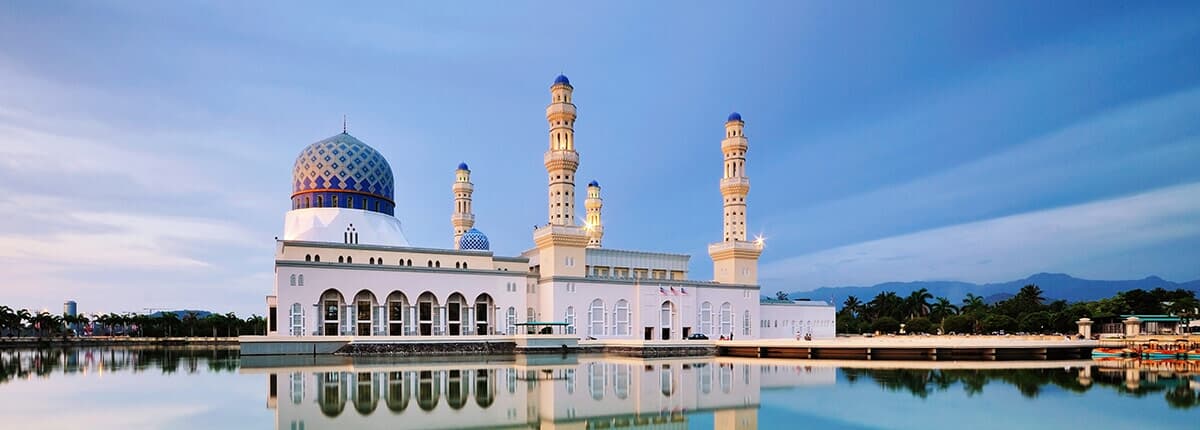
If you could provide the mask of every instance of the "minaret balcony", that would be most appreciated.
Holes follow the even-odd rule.
[[[722,193],[733,192],[737,192],[748,193],[750,186],[750,179],[747,177],[729,177],[720,179],[720,186]]]
[[[748,141],[746,137],[742,136],[738,136],[734,137],[723,138],[721,147],[723,152],[728,152],[735,149],[744,152],[748,149]]]
[[[570,103],[552,103],[546,107],[546,115],[547,117],[563,115],[576,116],[576,106]]]
[[[475,218],[474,214],[468,213],[454,213],[451,219],[453,223],[466,222],[474,223]]]
[[[473,192],[473,184],[469,182],[455,182],[452,187],[452,191],[456,193],[464,192],[469,193]]]
[[[579,163],[579,155],[576,151],[560,150],[547,151],[544,155],[544,163],[547,170],[566,169],[573,170],[577,168]]]

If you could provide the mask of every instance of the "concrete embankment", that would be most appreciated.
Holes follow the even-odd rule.
[[[116,346],[221,346],[236,347],[239,342],[237,337],[166,337],[161,338],[147,337],[50,337],[41,338],[20,337],[0,338],[0,348],[30,348],[63,347]]]

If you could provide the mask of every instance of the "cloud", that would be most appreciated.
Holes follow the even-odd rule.
[[[868,285],[885,281],[906,280],[950,279],[979,282],[1006,280],[1039,271],[1052,270],[1077,261],[1102,257],[1115,252],[1200,236],[1200,181],[1130,196],[1026,213],[933,229],[849,245],[765,263],[760,271],[764,280],[786,281],[802,288],[814,288],[825,285]]]

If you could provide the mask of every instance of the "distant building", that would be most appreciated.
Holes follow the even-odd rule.
[[[63,312],[64,316],[77,316],[77,304],[74,300],[69,300],[63,303]]]
[[[467,163],[457,165],[450,188],[454,202],[450,217],[453,235],[449,248],[414,247],[408,243],[396,213],[395,188],[392,167],[380,152],[345,132],[306,146],[294,162],[291,197],[292,209],[286,214],[283,239],[276,242],[274,294],[267,296],[269,336],[407,336],[514,335],[524,322],[562,322],[566,333],[595,338],[677,340],[695,333],[741,339],[794,336],[811,332],[814,337],[833,337],[833,307],[823,302],[763,306],[756,272],[764,242],[747,238],[747,196],[751,186],[745,166],[748,143],[741,114],[732,113],[724,123],[723,166],[719,181],[723,210],[722,237],[707,248],[713,263],[713,281],[688,280],[688,255],[603,248],[602,200],[600,183],[591,180],[584,195],[585,218],[577,218],[576,172],[580,163],[573,132],[577,115],[571,82],[560,74],[550,88],[551,102],[545,111],[549,129],[548,149],[544,154],[548,219],[533,229],[533,247],[518,256],[495,256],[487,236],[477,228],[472,206],[474,187]],[[776,329],[776,321],[787,321],[788,330]],[[772,330],[764,331],[769,316]]]

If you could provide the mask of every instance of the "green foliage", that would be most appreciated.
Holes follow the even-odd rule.
[[[945,318],[942,322],[942,328],[945,333],[955,333],[962,334],[973,333],[975,324],[969,317],[961,315],[953,315]]]
[[[1038,311],[1025,314],[1021,316],[1018,326],[1021,331],[1031,333],[1042,333],[1048,331],[1052,328],[1051,321],[1052,315],[1046,311]]]
[[[981,321],[982,328],[985,333],[989,333],[998,331],[1013,332],[1017,327],[1017,321],[1013,318],[1007,315],[1001,314],[990,314],[983,318]]]
[[[929,333],[934,332],[934,325],[928,318],[922,317],[916,317],[908,320],[906,323],[906,332],[913,333]]]
[[[872,330],[881,333],[895,333],[899,331],[900,325],[899,321],[894,318],[888,316],[884,316],[876,319],[872,324]]]

